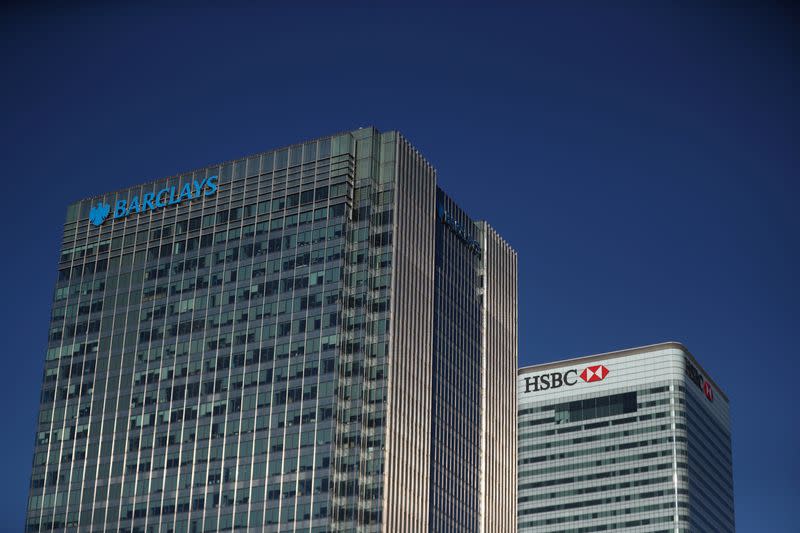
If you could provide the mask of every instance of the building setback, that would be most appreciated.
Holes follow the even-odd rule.
[[[67,211],[47,348],[26,523],[26,531],[204,532],[251,528],[260,531],[514,531],[516,517],[516,454],[514,381],[517,357],[517,255],[487,223],[474,221],[437,187],[435,169],[398,133],[364,128],[210,167],[73,203]]]
[[[518,530],[542,532],[569,531],[574,533],[604,531],[667,532],[734,532],[734,521],[731,443],[728,399],[684,346],[673,342],[527,367],[519,370],[517,380],[518,417]]]

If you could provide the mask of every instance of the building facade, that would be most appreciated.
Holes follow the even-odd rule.
[[[604,531],[668,532],[734,532],[732,457],[728,399],[682,344],[666,343],[523,368],[517,376],[518,416],[518,530],[542,532],[569,531],[574,533]]]
[[[44,371],[26,524],[26,531],[203,532],[237,530],[278,531],[514,531],[515,525],[516,457],[514,380],[517,357],[517,254],[485,222],[474,222],[437,187],[435,169],[398,133],[365,128],[251,156],[74,203],[67,210]]]

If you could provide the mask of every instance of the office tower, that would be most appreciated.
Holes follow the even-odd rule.
[[[487,223],[473,221],[437,187],[435,169],[398,133],[365,128],[298,144],[76,202],[67,208],[44,372],[26,531],[206,532],[249,529],[260,531],[512,531],[515,526],[515,490],[516,254]]]
[[[672,342],[522,368],[518,374],[518,530],[542,532],[561,531],[584,532],[607,531],[734,532],[734,517],[729,400],[684,346]]]

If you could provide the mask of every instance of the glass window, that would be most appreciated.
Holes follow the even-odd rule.
[[[317,146],[316,142],[309,142],[304,145],[303,150],[303,162],[306,163],[313,161],[317,158]]]
[[[271,152],[266,154],[262,157],[261,168],[261,173],[267,173],[272,171],[275,158],[275,152]]]
[[[330,153],[331,145],[330,138],[319,141],[318,152],[318,158],[321,159],[330,157]]]
[[[581,421],[636,412],[637,408],[637,395],[635,391],[627,393],[597,397],[556,405],[554,409],[554,416],[556,424]]]
[[[275,170],[285,169],[287,167],[288,159],[288,149],[284,149],[275,153]]]
[[[291,148],[290,155],[290,162],[289,166],[295,166],[300,164],[302,159],[302,146],[295,146]]]

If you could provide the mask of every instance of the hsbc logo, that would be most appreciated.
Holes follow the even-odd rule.
[[[585,382],[591,382],[602,381],[608,374],[608,370],[605,366],[601,365],[591,366],[584,369],[580,376]]]
[[[527,393],[559,388],[563,386],[573,386],[579,383],[578,377],[586,383],[591,383],[604,380],[609,374],[608,368],[603,365],[586,366],[579,374],[579,369],[571,369],[564,372],[554,372],[546,374],[525,377],[525,392]]]
[[[692,365],[688,359],[685,359],[685,368],[686,374],[690,381],[696,384],[710,402],[714,400],[714,391],[710,382],[704,378],[702,374]]]
[[[705,381],[703,384],[703,391],[707,398],[711,401],[713,401],[714,396],[713,391],[713,389],[709,382]]]

